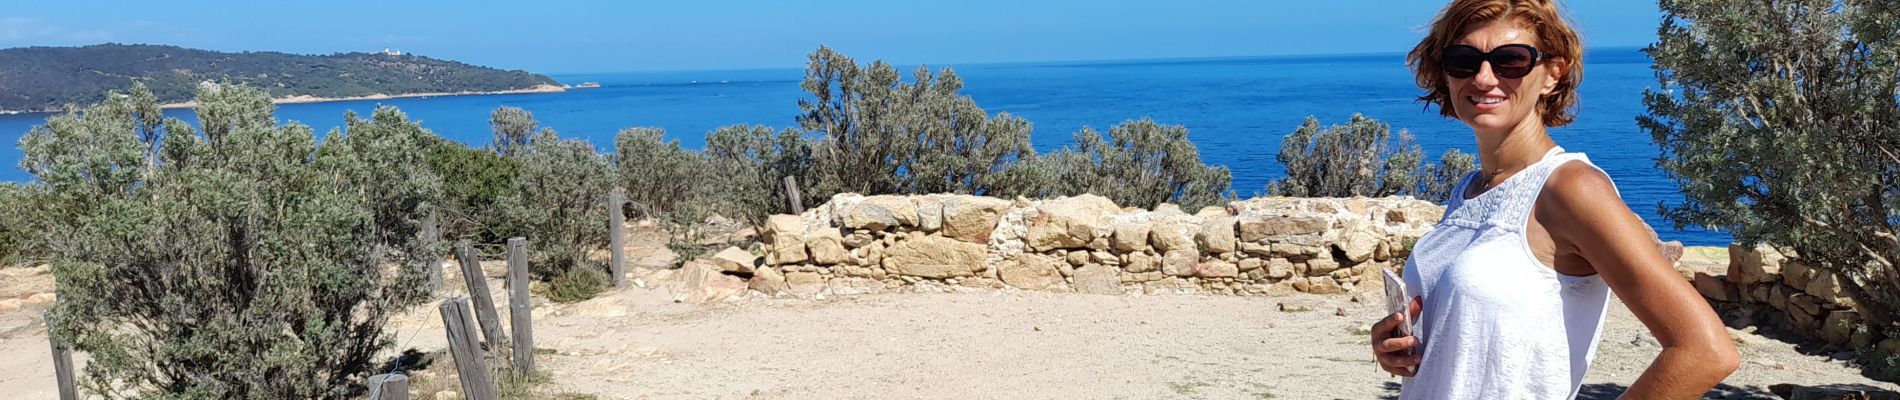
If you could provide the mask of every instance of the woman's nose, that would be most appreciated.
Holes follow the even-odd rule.
[[[1473,78],[1473,83],[1483,88],[1490,88],[1499,85],[1499,79],[1496,75],[1489,60],[1481,63],[1480,69]]]

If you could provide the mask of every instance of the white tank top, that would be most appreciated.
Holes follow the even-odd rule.
[[[1472,173],[1455,186],[1444,217],[1434,229],[1417,241],[1402,274],[1410,296],[1421,296],[1423,308],[1414,329],[1422,341],[1422,362],[1415,377],[1404,380],[1400,399],[1566,399],[1575,397],[1596,349],[1610,291],[1600,275],[1572,276],[1561,274],[1534,257],[1525,234],[1530,211],[1551,173],[1559,166],[1575,160],[1595,168],[1583,154],[1566,154],[1556,147],[1537,162],[1473,199],[1464,199],[1467,188],[1479,174]]]

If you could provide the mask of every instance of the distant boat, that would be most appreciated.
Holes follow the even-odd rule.
[[[602,86],[596,82],[584,82],[573,87],[577,89],[594,88],[598,88]]]

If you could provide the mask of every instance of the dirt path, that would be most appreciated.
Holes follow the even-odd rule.
[[[633,288],[574,305],[536,305],[536,347],[553,351],[536,359],[561,390],[613,399],[1330,399],[1391,398],[1399,381],[1376,369],[1362,328],[1383,313],[1377,306],[1352,302],[1348,297],[1105,296],[983,289],[960,293],[896,293],[814,300],[747,298],[734,304],[692,305],[675,303],[664,288]],[[1715,394],[1726,398],[1772,398],[1764,387],[1776,383],[1864,385],[1900,391],[1900,385],[1869,380],[1842,362],[1798,353],[1794,345],[1736,331],[1746,362]],[[54,398],[50,352],[35,309],[0,314],[0,399]],[[1636,378],[1659,349],[1621,302],[1615,304],[1581,399],[1610,399]],[[390,323],[400,349],[439,351],[445,347],[440,322],[433,306],[420,306]],[[645,246],[632,252],[636,265],[661,266],[669,255]],[[1315,311],[1281,312],[1280,303],[1310,304]],[[487,263],[490,278],[500,277],[500,263]],[[7,274],[15,282],[44,276]],[[490,279],[490,287],[500,296],[500,280]],[[21,286],[0,281],[0,289]],[[461,282],[451,271],[447,282]]]

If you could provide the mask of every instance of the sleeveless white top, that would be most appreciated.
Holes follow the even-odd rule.
[[[1477,172],[1467,176],[1454,189],[1444,217],[1435,228],[1417,241],[1402,274],[1410,296],[1421,296],[1423,308],[1413,331],[1422,339],[1422,362],[1415,377],[1404,380],[1400,399],[1567,399],[1575,397],[1596,349],[1610,291],[1601,276],[1564,276],[1534,257],[1525,234],[1529,213],[1551,173],[1559,166],[1575,160],[1595,168],[1583,154],[1564,154],[1561,148],[1553,148],[1541,160],[1472,199],[1464,199],[1468,185],[1476,184]]]

